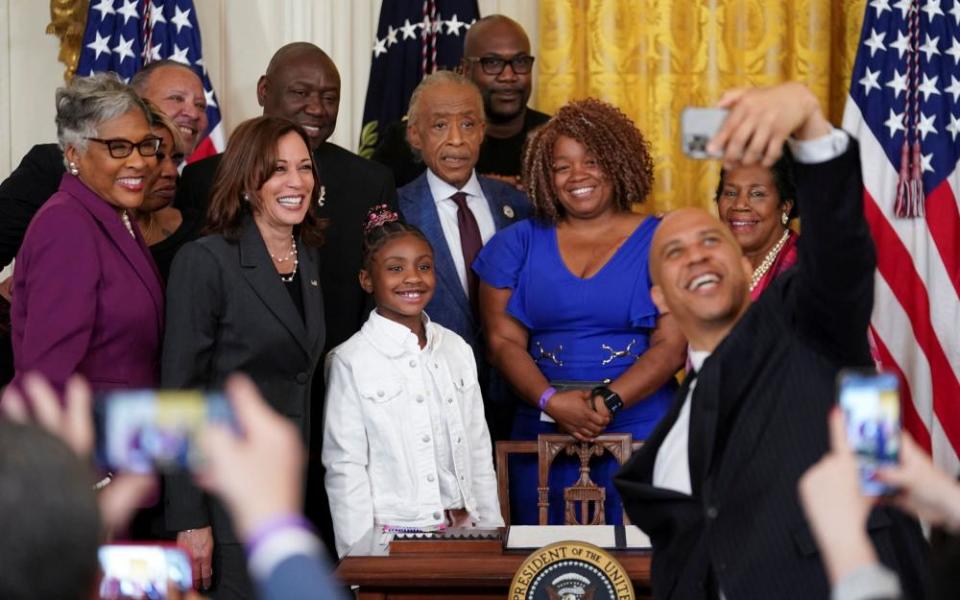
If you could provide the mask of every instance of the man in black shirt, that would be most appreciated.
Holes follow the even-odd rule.
[[[482,93],[486,118],[486,132],[476,169],[478,174],[498,179],[519,187],[522,148],[528,132],[545,123],[550,116],[527,107],[531,90],[533,58],[530,54],[530,42],[522,26],[504,15],[490,15],[479,20],[469,29],[465,37],[464,56],[461,66],[463,73],[477,84]],[[397,186],[402,187],[425,171],[425,165],[412,151],[406,141],[406,122],[397,122],[386,128],[383,140],[372,156],[374,160],[390,167],[393,171]]]

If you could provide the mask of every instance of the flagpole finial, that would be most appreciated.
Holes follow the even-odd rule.
[[[50,8],[51,22],[47,25],[45,33],[56,35],[60,40],[60,49],[57,59],[65,65],[64,79],[68,84],[75,74],[81,51],[82,42],[86,24],[88,2],[84,0],[50,0]]]

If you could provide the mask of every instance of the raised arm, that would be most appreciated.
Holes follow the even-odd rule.
[[[711,149],[723,150],[726,167],[760,162],[769,166],[777,159],[788,136],[797,163],[794,174],[803,218],[803,238],[799,246],[799,269],[792,298],[797,332],[813,342],[840,363],[855,364],[865,360],[865,336],[872,304],[875,255],[862,207],[863,188],[857,146],[846,134],[833,128],[823,115],[817,100],[811,91],[799,83],[788,83],[772,87],[728,92],[719,104],[731,111],[722,128],[711,142]]]

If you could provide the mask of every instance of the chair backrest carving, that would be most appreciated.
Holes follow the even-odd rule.
[[[606,523],[603,507],[606,497],[606,490],[590,478],[590,463],[593,458],[600,457],[609,452],[621,464],[625,463],[633,451],[643,445],[641,441],[634,441],[629,433],[602,434],[590,442],[582,442],[566,434],[541,434],[536,441],[501,441],[496,444],[496,464],[498,476],[498,491],[504,522],[510,523],[508,458],[509,454],[538,454],[538,494],[539,524],[548,525],[549,503],[549,472],[554,461],[561,453],[579,458],[579,478],[564,490],[564,525],[601,525]],[[624,512],[624,523],[629,522]]]

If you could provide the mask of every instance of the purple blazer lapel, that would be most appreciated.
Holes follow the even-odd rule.
[[[124,225],[116,210],[76,177],[66,173],[61,181],[60,190],[70,194],[99,222],[107,236],[133,268],[138,277],[148,291],[155,305],[159,329],[163,330],[164,306],[163,291],[159,272],[139,229],[133,222],[134,236],[133,238]]]

